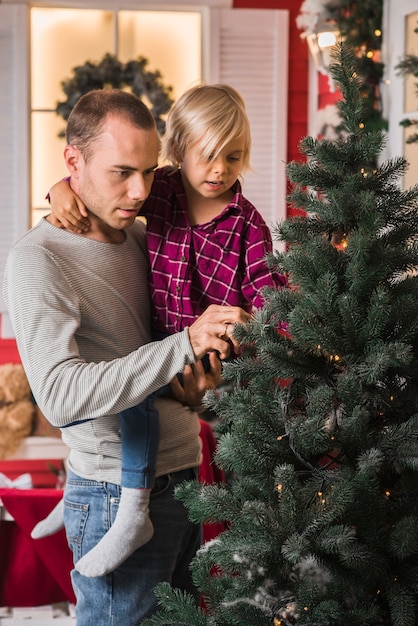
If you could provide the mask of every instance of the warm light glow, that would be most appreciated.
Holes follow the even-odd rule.
[[[374,54],[375,53],[371,50],[368,50],[366,54],[367,58],[373,58]]]
[[[390,497],[391,493],[391,492],[387,490],[386,492],[385,490],[385,495],[386,497]]]
[[[277,491],[280,491],[278,492],[282,491],[283,487],[282,484],[278,484],[277,487]]]
[[[339,249],[337,250],[345,251],[348,245],[348,240],[346,232],[336,231],[332,233],[331,242],[334,248]],[[338,361],[340,357],[335,356],[331,357],[331,361],[333,358]]]
[[[65,140],[57,136],[65,127],[65,122],[55,112],[56,103],[64,98],[60,82],[70,77],[74,67],[84,65],[88,59],[96,64],[107,53],[117,54],[122,62],[142,56],[148,59],[150,71],[159,70],[165,85],[172,86],[174,99],[202,78],[202,15],[200,11],[148,11],[144,10],[126,11],[118,10],[43,8],[34,7],[30,10],[31,98],[32,190],[33,226],[45,214],[50,212],[44,195],[53,182],[66,175],[65,163],[62,157]]]
[[[317,38],[318,46],[322,49],[329,47],[332,47],[336,42],[336,38],[335,33],[331,32],[322,32],[318,34],[318,40]]]
[[[374,32],[374,33],[376,37],[380,37],[382,34],[381,30],[380,29],[376,29]]]

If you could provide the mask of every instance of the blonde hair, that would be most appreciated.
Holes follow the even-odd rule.
[[[244,138],[244,151],[241,171],[250,170],[251,131],[244,100],[240,94],[231,86],[224,84],[200,84],[186,91],[174,104],[169,111],[166,123],[166,129],[162,142],[162,158],[176,166],[182,161],[188,148],[194,144],[200,144],[202,159],[209,161],[216,157],[226,144],[239,136]]]

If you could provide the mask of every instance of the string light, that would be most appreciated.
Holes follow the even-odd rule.
[[[339,249],[337,250],[345,251],[348,245],[348,241],[346,233],[339,234],[335,233],[332,237],[331,242],[334,248]]]

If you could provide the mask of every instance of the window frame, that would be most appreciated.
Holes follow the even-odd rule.
[[[405,53],[405,32],[406,18],[410,15],[418,12],[417,0],[398,0],[394,2],[390,0],[385,0],[383,14],[383,30],[382,61],[384,65],[384,80],[382,84],[382,96],[383,114],[388,122],[388,140],[382,155],[382,160],[405,156],[404,128],[399,124],[404,118],[418,119],[418,97],[417,99],[417,112],[406,112],[404,107],[405,77],[399,75],[395,68]],[[417,174],[416,182],[418,182],[418,163],[410,163],[409,171],[416,170]]]

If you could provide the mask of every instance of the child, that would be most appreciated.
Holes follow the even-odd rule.
[[[251,203],[242,195],[239,177],[250,168],[250,128],[244,102],[240,94],[229,85],[197,85],[187,91],[172,107],[168,115],[162,146],[162,157],[172,165],[157,169],[150,195],[140,212],[147,219],[147,241],[151,265],[150,284],[152,307],[152,323],[157,337],[184,329],[211,303],[240,306],[249,312],[263,305],[263,287],[283,287],[286,283],[285,278],[270,271],[265,262],[265,255],[272,250],[271,234],[264,220]],[[120,414],[122,455],[122,496],[115,522],[103,539],[74,566],[86,576],[102,575],[112,570],[152,536],[152,526],[147,516],[149,495],[155,476],[155,457],[158,445],[158,418],[151,398],[142,404]],[[88,212],[71,189],[67,181],[60,181],[51,190],[51,210],[58,226],[82,233],[89,229]],[[127,527],[131,528],[133,520],[137,521],[134,532],[126,536]],[[134,495],[124,501],[124,492]]]

